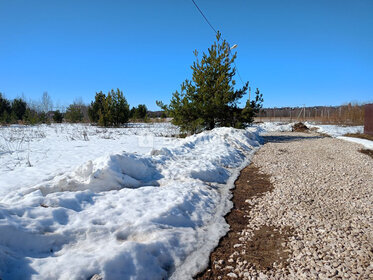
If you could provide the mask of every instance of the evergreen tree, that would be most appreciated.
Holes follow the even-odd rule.
[[[72,123],[77,123],[82,121],[83,119],[83,114],[81,110],[81,106],[80,106],[77,104],[70,104],[66,111],[65,118],[68,121]]]
[[[123,95],[123,92],[118,89],[116,90],[118,91],[110,90],[112,91],[108,94],[108,98],[110,95],[111,99],[111,102],[107,102],[110,110],[111,115],[112,125],[117,126],[128,122],[130,112],[129,107],[127,101]]]
[[[14,99],[12,103],[12,109],[11,107],[12,113],[16,121],[24,119],[24,114],[25,116],[27,106],[26,102],[20,98],[18,99]]]
[[[132,107],[130,114],[130,117],[137,120],[145,120],[147,117],[148,112],[147,108],[145,104],[140,104],[136,107]]]
[[[137,108],[137,116],[138,118],[143,120],[146,119],[148,111],[146,105],[144,104],[139,104]]]
[[[54,112],[53,119],[56,123],[62,123],[63,119],[63,114],[58,110],[57,110]]]
[[[136,109],[137,111],[136,107],[132,107],[132,109],[130,111],[130,117],[131,119],[135,119],[136,113]]]
[[[110,93],[110,91],[105,99],[102,110],[100,110],[99,116],[99,125],[107,127],[108,126],[112,126],[112,112],[111,110],[113,106],[112,105],[113,101]]]
[[[97,111],[98,117],[98,124],[102,126],[119,126],[123,124],[127,123],[130,115],[129,105],[128,105],[127,101],[123,95],[123,92],[118,89],[116,91],[112,90],[109,92],[107,96],[100,97],[99,104],[95,108],[94,105],[96,104],[91,104],[91,117],[95,114],[94,110],[99,110]]]
[[[25,123],[31,124],[33,125],[38,123],[39,122],[39,118],[38,114],[35,110],[28,108],[27,108],[25,113],[24,120],[27,122]]]
[[[0,93],[0,122],[4,122],[7,123],[10,121],[11,107],[10,103],[7,99],[2,96],[2,93]]]
[[[224,126],[243,127],[252,122],[253,117],[257,108],[261,106],[263,99],[259,92],[255,100],[246,103],[245,109],[238,108],[238,102],[247,92],[248,86],[248,82],[240,89],[235,89],[236,81],[233,79],[236,73],[236,69],[232,66],[236,58],[236,54],[231,55],[229,45],[225,40],[221,40],[221,35],[218,31],[217,40],[208,50],[208,54],[204,53],[199,61],[197,50],[195,53],[196,59],[191,68],[193,72],[191,81],[187,79],[182,83],[180,91],[176,91],[173,95],[169,105],[165,105],[161,102],[157,100],[157,105],[161,107],[168,115],[173,118],[172,123],[176,125],[180,126],[181,130],[194,133],[206,129],[212,129],[216,126]]]
[[[100,112],[102,112],[104,108],[105,98],[106,98],[105,94],[101,91],[97,93],[96,93],[94,102],[91,102],[91,104],[89,108],[88,109],[88,114],[91,122],[97,123],[99,121],[100,117]]]
[[[39,112],[37,116],[38,116],[38,120],[37,122],[43,123],[47,123],[47,116],[45,112],[43,111],[41,112]]]

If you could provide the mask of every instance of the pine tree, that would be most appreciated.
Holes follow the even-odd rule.
[[[69,105],[69,106],[66,111],[65,118],[68,121],[72,123],[78,123],[82,121],[83,119],[83,114],[81,110],[81,106],[79,104],[75,104],[76,103]]]
[[[29,108],[27,108],[25,113],[24,120],[27,122],[25,123],[31,124],[33,125],[38,123],[40,121],[39,118],[37,111]]]
[[[106,96],[101,92],[96,95],[95,102],[91,103],[91,105],[89,109],[89,113],[91,121],[95,121],[97,119],[98,124],[101,126],[119,126],[128,122],[130,114],[129,106],[123,94],[118,88],[117,91],[111,90]]]
[[[123,92],[118,89],[116,90],[118,91],[111,90],[107,97],[111,96],[111,101],[112,102],[108,103],[110,108],[112,121],[112,125],[117,126],[128,122],[130,112],[129,107],[127,101],[123,95]]]
[[[0,95],[0,122],[3,122],[8,123],[10,120],[11,109],[11,105],[9,101],[1,95],[3,94],[1,92]]]
[[[91,122],[97,123],[99,121],[100,117],[100,112],[103,111],[105,100],[106,96],[105,95],[101,90],[100,92],[96,93],[94,102],[91,102],[91,104],[89,108],[88,109],[88,114]]]
[[[252,122],[256,110],[255,108],[260,107],[263,99],[260,93],[255,100],[247,103],[244,110],[238,107],[239,100],[246,94],[248,87],[248,82],[240,89],[235,89],[236,81],[233,79],[236,73],[236,69],[232,66],[236,58],[236,54],[231,55],[229,45],[225,40],[221,40],[221,35],[218,31],[217,37],[217,41],[208,49],[208,53],[203,53],[201,61],[199,59],[197,50],[194,52],[196,59],[191,68],[193,72],[191,81],[187,79],[182,83],[180,92],[176,91],[173,95],[169,105],[165,105],[161,102],[157,100],[157,105],[161,107],[168,115],[173,118],[172,123],[176,125],[180,126],[181,130],[195,133],[205,129],[211,130],[216,126],[231,126],[240,128]]]
[[[132,107],[131,111],[130,112],[130,118],[137,120],[146,120],[148,114],[148,110],[145,104],[140,104],[136,107]]]
[[[12,112],[16,121],[18,120],[22,120],[23,119],[26,112],[27,105],[25,101],[24,101],[20,98],[18,99],[14,99],[12,103]]]
[[[53,115],[53,120],[57,123],[62,123],[63,119],[63,114],[58,110],[56,110]]]

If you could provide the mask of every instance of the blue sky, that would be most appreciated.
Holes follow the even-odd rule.
[[[196,9],[191,0],[128,1],[98,0],[31,1],[27,0],[0,0],[0,92],[10,99],[23,95],[28,99],[40,99],[44,91],[48,91],[56,104],[68,104],[79,97],[88,103],[94,98],[95,92],[102,90],[106,92],[112,88],[121,88],[131,106],[144,103],[152,110],[156,109],[155,100],[162,100],[167,103],[173,93],[185,79],[191,77],[190,65],[194,62],[193,50],[206,51],[215,39],[215,35]],[[248,80],[253,88],[258,87],[264,95],[265,107],[328,105],[337,105],[351,101],[362,102],[373,101],[373,0],[237,0],[228,1],[218,0],[195,0],[212,24],[232,44],[238,44],[236,64],[244,81]]]

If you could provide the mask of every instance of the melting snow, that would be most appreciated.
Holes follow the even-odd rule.
[[[161,124],[119,129],[103,129],[79,125],[55,125],[49,126],[0,128],[2,138],[0,160],[0,277],[4,279],[86,279],[97,273],[108,279],[161,279],[171,277],[177,279],[189,278],[207,265],[209,253],[217,244],[220,237],[226,233],[228,226],[223,218],[231,206],[229,191],[239,173],[259,146],[258,129],[253,127],[245,131],[228,128],[219,128],[183,139],[167,137],[178,133],[177,129],[167,124]]]

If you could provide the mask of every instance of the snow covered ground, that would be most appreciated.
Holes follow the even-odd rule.
[[[373,149],[373,141],[365,139],[358,138],[352,137],[347,137],[343,135],[348,134],[363,133],[364,131],[364,126],[348,126],[326,125],[317,125],[309,123],[306,123],[307,126],[311,128],[311,127],[315,127],[319,133],[324,133],[333,137],[360,144],[364,146],[365,148],[369,149]]]
[[[343,135],[351,133],[351,134],[358,133],[363,133],[364,129],[364,126],[349,126],[329,125],[318,125],[311,123],[306,122],[305,125],[310,128],[316,128],[318,132],[322,133],[335,137],[343,136]]]
[[[230,208],[229,192],[239,172],[249,161],[251,156],[259,147],[258,128],[251,128],[246,131],[229,128],[219,128],[183,139],[170,137],[178,133],[176,128],[168,124],[134,125],[130,128],[104,129],[86,125],[59,125],[28,127],[0,127],[0,279],[88,279],[96,273],[107,279],[161,279],[165,278],[188,279],[207,264],[209,254],[228,227],[223,217]]]
[[[292,131],[292,127],[294,123],[290,123],[272,122],[265,122],[263,123],[256,124],[253,126],[258,127],[258,128],[261,133],[270,132],[276,132],[274,131],[283,132],[287,132]]]
[[[305,125],[309,128],[315,128],[317,132],[329,135],[336,138],[343,139],[343,140],[358,143],[362,145],[368,149],[373,149],[373,141],[352,137],[347,137],[343,135],[348,134],[363,133],[365,127],[361,126],[350,126],[328,125],[322,125],[311,123],[306,122]],[[261,134],[262,133],[269,132],[273,132],[277,131],[282,132],[292,131],[292,126],[296,123],[266,122],[264,123],[256,124],[255,127],[257,127]]]

